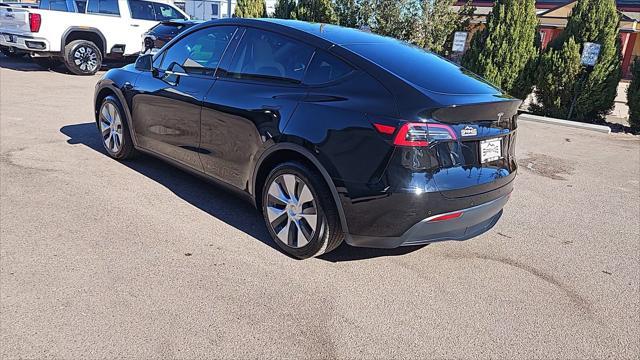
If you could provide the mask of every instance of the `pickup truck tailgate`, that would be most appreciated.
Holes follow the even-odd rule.
[[[19,34],[30,33],[29,18],[29,13],[28,9],[0,6],[0,32],[3,32]]]

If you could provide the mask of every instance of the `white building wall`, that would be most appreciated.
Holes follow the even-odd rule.
[[[193,19],[206,20],[225,18],[228,16],[228,0],[184,0],[184,9]],[[276,0],[266,0],[267,14],[271,15],[273,14]],[[231,16],[235,12],[236,0],[231,0]],[[182,2],[179,0],[174,1],[177,3]]]

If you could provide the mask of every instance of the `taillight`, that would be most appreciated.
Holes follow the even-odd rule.
[[[430,142],[437,141],[456,140],[457,138],[453,130],[450,126],[442,124],[414,123],[404,123],[394,138],[394,145],[401,146],[428,146]]]
[[[39,32],[41,24],[41,15],[37,13],[29,13],[29,19],[30,31],[35,33]]]
[[[375,123],[374,126],[378,132],[382,134],[391,135],[395,132],[396,128],[393,126],[386,125],[382,124]]]
[[[456,219],[462,216],[464,212],[460,211],[459,212],[455,212],[442,215],[434,217],[428,220],[430,222],[440,221],[444,221]]]

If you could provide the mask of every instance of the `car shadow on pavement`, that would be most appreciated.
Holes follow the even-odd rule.
[[[17,71],[28,72],[55,72],[63,74],[72,74],[61,64],[52,69],[46,69],[31,61],[31,59],[25,56],[21,57],[7,57],[1,54],[0,55],[0,68],[8,69]],[[128,64],[128,62],[120,61],[110,61],[103,63],[101,70],[102,72],[114,68],[120,67]]]
[[[264,224],[264,220],[258,211],[249,203],[231,192],[175,167],[149,155],[140,154],[136,159],[119,162],[123,165],[151,179],[164,186],[185,201],[241,231],[255,238],[276,251],[280,251],[273,242]],[[343,243],[339,248],[330,253],[321,256],[320,259],[331,262],[338,262],[368,259],[377,257],[403,255],[419,249],[424,246],[403,247],[395,249],[377,249],[355,248]],[[60,132],[69,137],[67,144],[82,144],[104,155],[108,156],[97,134],[95,122],[86,123],[67,125],[61,128]]]

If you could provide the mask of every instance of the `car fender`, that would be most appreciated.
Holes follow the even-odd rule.
[[[264,151],[256,163],[251,180],[251,184],[250,188],[254,199],[258,190],[255,187],[258,171],[263,161],[269,157],[269,155],[281,150],[288,150],[293,151],[303,156],[309,161],[318,169],[329,188],[336,207],[337,208],[342,228],[345,238],[349,241],[350,237],[343,207],[336,187],[328,172],[318,159],[307,149],[300,145],[293,143],[277,143]]]
[[[75,31],[82,32],[92,33],[98,36],[101,40],[103,45],[101,49],[104,58],[107,54],[108,47],[106,38],[100,30],[96,28],[89,27],[71,26],[66,29],[62,35],[61,40],[61,48],[60,46],[61,51],[64,51],[65,45],[67,38],[71,33]]]
[[[135,147],[138,147],[135,130],[133,132],[133,125],[131,117],[131,112],[127,101],[123,94],[121,89],[117,86],[113,80],[109,79],[102,79],[97,83],[95,91],[94,99],[94,103],[97,108],[97,97],[100,92],[105,89],[109,89],[118,99],[122,105],[125,111],[125,117],[130,133],[132,139]],[[95,119],[97,123],[98,117],[98,111],[100,110],[95,110]]]

